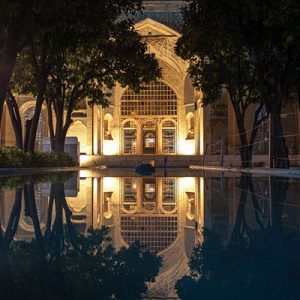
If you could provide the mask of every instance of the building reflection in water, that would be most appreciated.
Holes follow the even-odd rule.
[[[224,176],[212,175],[200,177],[89,177],[82,172],[80,177],[74,176],[64,184],[66,200],[72,213],[71,219],[78,231],[85,232],[90,227],[98,228],[104,225],[110,228],[110,236],[114,245],[117,249],[130,244],[138,240],[163,258],[163,265],[156,281],[149,284],[149,297],[176,297],[174,286],[176,282],[189,271],[188,261],[194,246],[202,240],[202,228],[205,227],[220,235],[224,244],[247,234],[247,230],[258,230],[277,223],[288,228],[299,230],[300,219],[299,206],[299,193],[300,185],[299,180],[290,179],[288,185],[286,179],[281,179],[259,178],[252,178],[245,186],[240,177],[229,175]],[[35,191],[36,205],[41,231],[45,230],[48,206],[51,189],[51,184],[35,184]],[[15,197],[16,191],[3,190],[1,194],[0,209],[2,227],[4,231],[8,223]],[[22,207],[16,239],[29,240],[34,237],[34,228],[26,207]]]
[[[195,215],[196,207],[200,207],[199,179],[190,177],[182,178],[127,177],[119,178],[106,177],[97,179],[102,191],[99,204],[103,216],[97,226],[105,225],[110,227],[113,241],[116,248],[129,245],[137,240],[148,247],[150,251],[157,253],[163,257],[163,266],[155,283],[151,283],[149,287],[149,294],[163,296],[175,296],[174,285],[176,281],[188,272],[188,258],[193,248],[198,241],[200,236],[195,229],[200,228],[201,220],[201,215]]]

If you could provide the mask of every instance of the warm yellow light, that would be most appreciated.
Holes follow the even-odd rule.
[[[116,178],[112,177],[104,177],[103,180],[103,188],[105,192],[113,191],[117,189],[117,182]]]
[[[93,160],[92,156],[86,155],[80,155],[80,160],[79,158],[80,164],[80,166],[86,166],[93,161]]]
[[[92,176],[92,172],[89,170],[80,170],[79,172],[79,176],[80,178],[84,178],[91,177]]]
[[[180,154],[187,155],[195,155],[195,140],[182,140],[180,144],[179,150]]]
[[[112,140],[104,140],[103,145],[103,154],[106,155],[114,155],[118,154],[118,151],[119,145],[116,141]]]
[[[193,192],[195,191],[195,178],[193,177],[182,177],[179,179],[180,189],[183,191],[188,192],[186,191]]]

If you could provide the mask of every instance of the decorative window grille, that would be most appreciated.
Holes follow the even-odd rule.
[[[176,205],[176,186],[175,179],[173,178],[164,178],[166,179],[162,179],[162,205],[165,211],[171,211],[175,209]]]
[[[137,179],[135,178],[124,178],[124,193],[123,204],[124,208],[128,210],[132,210],[136,209],[137,201]]]
[[[143,179],[143,197],[142,201],[143,205],[143,208],[147,210],[153,210],[157,206],[156,201],[156,179],[154,178],[147,178]]]
[[[135,215],[133,216],[121,216],[121,232],[122,236],[127,244],[131,244],[137,240],[143,245],[147,246],[152,253],[157,253],[163,250],[171,245],[176,240],[178,229],[178,220],[177,216],[146,216]]]
[[[163,153],[175,153],[176,151],[176,132],[175,123],[174,123],[171,121],[166,121],[163,123],[162,130],[162,149]]]
[[[123,95],[121,99],[121,116],[145,116],[162,115],[166,115],[177,116],[177,99],[176,95],[172,89],[164,83],[160,81],[157,81],[143,86],[137,94],[132,90],[128,89]]]
[[[143,153],[146,154],[155,154],[156,152],[156,123],[152,121],[146,121],[143,125]]]
[[[124,136],[124,153],[127,154],[136,154],[137,150],[137,133],[136,124],[132,121],[128,121],[124,124],[123,128]]]
[[[175,179],[173,178],[168,178],[166,179],[162,179],[162,193],[163,191],[162,198],[162,202],[163,204],[168,203],[176,204],[176,188]]]

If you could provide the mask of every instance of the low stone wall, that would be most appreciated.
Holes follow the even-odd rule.
[[[85,155],[80,157],[80,167],[94,167],[103,165],[108,166],[133,167],[134,167],[140,164],[147,163],[153,164],[155,166],[164,166],[165,156],[158,155],[152,156],[154,155],[138,155],[132,156],[128,155],[128,156],[123,155],[109,156],[98,156],[100,155],[88,156]],[[189,167],[190,165],[201,164],[202,160],[202,156],[188,155],[171,155],[166,157],[166,163],[168,166]]]

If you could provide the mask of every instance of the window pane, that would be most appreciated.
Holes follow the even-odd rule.
[[[162,149],[163,153],[175,153],[175,147],[176,143],[175,134],[175,129],[162,129]]]
[[[176,95],[172,89],[164,83],[160,81],[157,81],[143,86],[140,91],[136,93],[132,90],[129,89],[125,91],[121,99],[121,116],[129,116],[136,115],[140,116],[155,115],[168,115],[177,116],[177,99]]]
[[[124,129],[124,153],[129,154],[136,154],[137,138],[137,133],[136,129]]]

